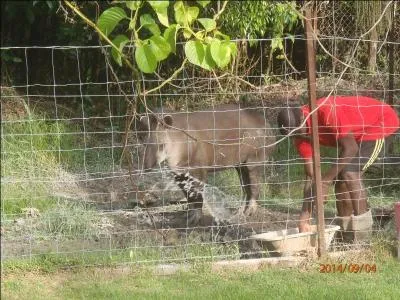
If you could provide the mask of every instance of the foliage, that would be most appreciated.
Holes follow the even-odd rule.
[[[54,200],[51,194],[52,187],[44,178],[49,180],[53,179],[57,180],[61,177],[65,175],[60,166],[62,164],[68,165],[74,163],[77,159],[77,151],[67,151],[76,148],[76,137],[64,133],[74,130],[69,124],[58,121],[47,121],[42,117],[31,115],[31,119],[22,119],[7,123],[2,124],[2,163],[1,204],[3,213],[20,213],[23,208],[34,206],[42,211],[50,207],[54,204]]]
[[[240,38],[246,38],[250,40],[250,45],[255,45],[257,41],[251,41],[253,39],[262,38],[268,36],[273,38],[272,49],[283,49],[283,38],[285,34],[293,31],[300,18],[296,9],[296,5],[294,1],[287,1],[283,2],[273,1],[232,1],[227,7],[226,11],[221,17],[221,23],[222,29],[231,35]],[[294,36],[288,35],[292,38]]]
[[[231,42],[229,37],[218,30],[216,21],[218,14],[211,18],[199,18],[200,9],[206,7],[210,1],[185,2],[177,1],[173,3],[173,17],[171,11],[172,2],[166,1],[128,1],[124,2],[116,1],[114,6],[104,11],[97,20],[97,27],[106,36],[113,36],[112,41],[113,45],[112,56],[117,63],[122,66],[124,60],[122,55],[131,56],[131,51],[134,51],[134,58],[139,69],[145,73],[154,73],[159,63],[169,57],[171,53],[175,53],[177,42],[181,39],[185,40],[184,51],[187,59],[193,64],[207,70],[217,67],[224,69],[236,55],[236,44]],[[131,33],[131,38],[124,34],[113,34],[122,30]],[[127,45],[134,44],[134,50]]]
[[[4,11],[3,17],[5,17],[9,20],[18,18],[20,20],[24,19],[28,24],[32,25],[38,17],[39,15],[47,13],[52,13],[56,11],[58,4],[54,1],[4,1],[3,7]]]

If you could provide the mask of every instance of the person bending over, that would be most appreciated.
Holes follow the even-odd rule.
[[[375,161],[382,151],[388,138],[396,132],[399,127],[399,119],[397,114],[391,106],[372,98],[360,96],[333,96],[317,99],[318,110],[316,112],[318,120],[319,140],[321,145],[339,148],[339,155],[336,161],[322,176],[322,194],[325,201],[329,186],[333,183],[336,197],[337,222],[341,227],[344,239],[351,240],[358,239],[362,240],[365,232],[372,231],[372,216],[367,204],[367,194],[362,182],[362,176],[365,170]],[[305,172],[307,179],[304,189],[304,199],[299,224],[299,232],[310,231],[310,219],[312,211],[313,187],[313,174],[311,136],[311,118],[309,105],[300,107],[290,107],[282,109],[278,115],[278,125],[282,134],[287,135],[291,130],[296,129],[291,136],[299,154],[305,161]],[[305,125],[301,125],[306,118]]]

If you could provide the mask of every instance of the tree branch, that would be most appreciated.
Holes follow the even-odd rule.
[[[68,0],[64,0],[65,4],[70,8],[78,15],[90,26],[108,43],[110,45],[119,53],[124,61],[128,66],[130,68],[133,70],[135,69],[132,64],[126,57],[118,47],[100,30],[95,23],[94,23],[89,19],[75,6],[70,2]]]

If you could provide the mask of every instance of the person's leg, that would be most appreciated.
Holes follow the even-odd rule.
[[[344,181],[349,195],[352,203],[352,211],[355,216],[365,213],[367,210],[367,194],[364,186],[362,182],[361,173],[359,172],[354,172],[344,171],[342,175]]]
[[[339,175],[336,181],[335,182],[334,186],[336,198],[336,204],[337,212],[338,216],[342,217],[349,216],[353,213],[353,206],[351,198],[347,188],[346,182],[343,180],[342,176]]]
[[[362,181],[362,174],[377,158],[383,147],[383,140],[379,140],[377,141],[370,141],[364,142],[359,145],[359,153],[341,173],[340,176],[344,183],[347,190],[347,197],[351,199],[352,213],[351,218],[338,218],[342,225],[343,240],[357,242],[368,241],[371,235],[373,222],[371,212],[368,208],[367,193]],[[349,209],[345,212],[348,216]]]
[[[353,207],[352,200],[345,181],[344,180],[340,173],[334,184],[336,199],[337,216],[335,219],[335,224],[340,226],[341,229],[338,231],[337,236],[338,239],[345,242],[350,242],[354,240],[354,236],[352,231],[350,230],[351,222],[351,216],[353,213]]]
[[[373,164],[379,155],[383,148],[384,139],[380,140],[372,141],[364,141],[359,144],[359,152],[357,156],[343,169],[340,175],[341,179],[345,182],[347,190],[351,199],[353,208],[353,214],[356,216],[365,213],[368,209],[367,197],[367,193],[362,181],[362,175],[367,168],[372,164]]]

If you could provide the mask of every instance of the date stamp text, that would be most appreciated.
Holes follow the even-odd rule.
[[[320,273],[372,273],[376,273],[377,269],[376,264],[372,264],[364,263],[366,264],[353,263],[349,263],[331,264],[327,263],[329,264],[320,264],[320,270],[319,268]]]

